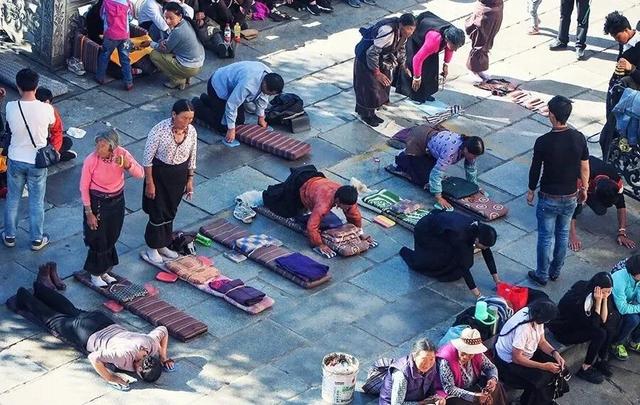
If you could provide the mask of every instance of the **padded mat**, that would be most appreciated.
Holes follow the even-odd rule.
[[[296,275],[284,270],[277,265],[276,260],[281,257],[289,255],[293,252],[281,246],[267,246],[258,249],[247,257],[300,286],[306,289],[314,288],[330,280],[331,277],[329,273],[324,277],[318,280],[311,282],[304,280]],[[235,247],[235,242],[238,238],[242,238],[248,236],[249,232],[237,225],[231,223],[225,219],[217,219],[210,223],[202,226],[199,230],[200,233],[222,244],[231,249]]]
[[[292,138],[277,131],[267,128],[263,128],[258,125],[239,125],[236,129],[236,138],[241,142],[277,156],[290,160],[296,160],[301,158],[311,152],[311,147],[308,143]]]
[[[362,197],[359,201],[360,205],[382,215],[388,217],[407,229],[412,230],[419,220],[430,213],[430,210],[425,208],[421,208],[408,214],[399,214],[392,211],[391,207],[402,201],[411,201],[402,198],[398,195],[386,189],[382,189]]]
[[[136,298],[126,303],[121,303],[126,309],[144,319],[155,326],[162,325],[166,327],[171,335],[181,341],[185,342],[193,339],[202,334],[206,333],[208,329],[207,325],[180,310],[161,299],[156,295],[146,295],[148,296]],[[74,273],[74,277],[83,284],[111,300],[116,298],[105,289],[95,286],[91,283],[89,273],[82,271]],[[114,277],[122,284],[132,284],[129,280],[113,273],[109,273]]]

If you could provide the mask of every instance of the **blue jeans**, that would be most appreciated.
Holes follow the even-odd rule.
[[[625,344],[629,341],[636,343],[640,343],[640,314],[625,314],[627,315],[622,315],[622,319],[618,336],[617,335],[613,343],[614,345]]]
[[[126,85],[132,84],[133,79],[132,74],[129,55],[130,47],[130,40],[113,40],[105,38],[102,47],[102,52],[99,54],[96,76],[97,81],[102,81],[105,79],[107,68],[111,55],[116,48],[117,48],[123,77],[123,80]]]
[[[542,280],[547,281],[550,276],[555,277],[559,276],[566,254],[568,244],[570,223],[572,216],[577,204],[576,196],[566,197],[549,198],[539,193],[539,198],[536,213],[538,224],[537,261],[537,266],[536,275]],[[551,261],[551,248],[555,236],[555,241],[553,251],[553,257]]]
[[[7,193],[5,210],[4,215],[4,231],[6,236],[11,237],[15,237],[17,228],[19,204],[25,184],[27,184],[29,194],[28,198],[29,208],[30,234],[32,241],[41,240],[43,236],[44,216],[44,199],[45,195],[47,174],[48,172],[46,168],[37,168],[32,164],[16,161],[9,159],[7,173]]]

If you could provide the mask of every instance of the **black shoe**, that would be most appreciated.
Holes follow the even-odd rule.
[[[430,96],[427,96],[425,100],[429,102],[431,102],[435,101],[435,99],[432,95],[428,95]]]
[[[604,360],[599,360],[593,365],[603,376],[607,377],[611,377],[613,376],[613,372],[610,366],[608,361]]]
[[[549,50],[559,50],[566,49],[567,47],[567,43],[564,43],[557,39],[554,39],[549,46]]]
[[[318,8],[321,12],[329,14],[329,13],[333,13],[334,9],[330,4],[322,2],[319,0],[318,0],[317,4]]]
[[[380,123],[373,117],[362,117],[362,120],[367,124],[372,127],[376,127],[380,125]]]
[[[47,246],[50,242],[50,238],[48,234],[44,233],[42,239],[32,241],[31,248],[32,251],[38,251],[42,249]]]
[[[538,285],[543,287],[547,285],[547,282],[543,280],[536,275],[534,271],[529,271],[528,273],[528,277]]]
[[[385,120],[380,117],[374,114],[372,118],[380,124],[384,122],[384,121]]]
[[[309,13],[315,16],[320,15],[321,13],[321,11],[317,4],[308,4],[306,8]]]
[[[77,157],[77,153],[76,152],[72,150],[67,150],[69,151],[64,151],[60,153],[60,161],[63,162],[69,161],[74,159]]]
[[[10,237],[5,234],[5,232],[2,232],[2,236],[3,242],[6,247],[11,247],[9,248],[15,247],[16,243],[16,238],[14,237]]]
[[[556,281],[557,281],[559,277],[558,275],[553,275],[555,276],[550,276],[549,278],[550,280],[555,282]]]
[[[601,384],[604,380],[603,375],[597,370],[593,366],[585,370],[581,367],[579,371],[576,374],[576,376],[584,380],[593,384]]]

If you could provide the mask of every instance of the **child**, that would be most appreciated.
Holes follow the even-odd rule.
[[[539,28],[540,20],[538,16],[538,9],[540,5],[542,0],[527,0],[527,10],[531,18],[531,27],[527,34],[532,35],[539,35]]]
[[[49,130],[49,142],[60,154],[60,162],[63,162],[71,160],[77,157],[77,153],[71,149],[73,143],[70,137],[63,136],[63,124],[61,116],[58,110],[52,106],[54,111],[55,121]],[[40,101],[45,103],[52,104],[53,100],[52,92],[48,89],[43,87],[38,87],[36,91],[36,98]]]
[[[133,7],[129,0],[104,0],[100,13],[104,23],[102,51],[99,57],[96,75],[96,81],[101,84],[104,84],[107,67],[110,57],[114,50],[117,48],[123,77],[125,91],[130,91],[133,87],[133,81],[129,55],[130,48],[129,33],[129,24],[133,17]]]

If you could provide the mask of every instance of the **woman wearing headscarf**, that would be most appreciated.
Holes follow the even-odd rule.
[[[356,111],[365,123],[373,127],[377,126],[384,121],[375,113],[378,108],[389,102],[390,89],[391,88],[394,71],[406,71],[405,63],[406,59],[405,50],[405,44],[415,29],[416,21],[413,14],[407,13],[397,17],[384,19],[369,28],[361,28],[362,39],[355,48],[354,75],[354,89],[356,96]]]
[[[465,328],[459,338],[454,339],[439,349],[436,355],[439,375],[439,396],[447,398],[446,405],[464,405],[477,403],[481,404],[490,403],[494,405],[503,405],[507,403],[505,389],[498,380],[498,372],[496,367],[487,357],[484,353],[488,350],[484,345],[479,331],[471,328]],[[481,381],[486,381],[485,386],[481,385]]]
[[[558,310],[555,304],[547,299],[540,299],[530,304],[514,314],[503,326],[495,344],[496,364],[503,381],[511,387],[525,389],[520,399],[520,405],[550,405],[555,404],[554,399],[555,386],[554,381],[565,367],[565,361],[558,351],[546,340],[544,325],[557,317]]]
[[[426,101],[435,101],[433,95],[438,91],[439,77],[440,74],[445,80],[448,75],[448,65],[457,49],[464,45],[465,39],[465,32],[430,12],[426,11],[420,14],[417,18],[416,28],[406,46],[406,58],[410,61],[408,70],[398,70],[396,74],[395,86],[397,92],[409,97],[413,100],[422,103]],[[440,73],[439,54],[444,50],[444,62],[442,66],[442,73]]]
[[[496,283],[500,281],[491,249],[497,238],[497,234],[494,228],[457,212],[435,211],[420,219],[414,228],[414,251],[404,246],[400,251],[400,255],[411,269],[425,274],[442,282],[449,282],[463,278],[467,286],[476,297],[481,297],[481,292],[477,287],[470,271],[474,263],[474,249],[479,248],[491,275]]]
[[[125,173],[137,178],[142,178],[144,174],[143,168],[126,149],[120,146],[118,133],[112,129],[98,133],[95,139],[95,150],[86,157],[83,164],[80,182],[80,189],[81,197],[84,207],[84,241],[89,250],[85,261],[84,268],[91,276],[91,281],[95,286],[103,287],[118,281],[107,273],[119,262],[116,247],[116,243],[120,235],[125,215],[125,199],[124,195]]]
[[[177,101],[173,106],[170,118],[162,121],[152,128],[147,137],[144,152],[143,163],[145,174],[145,183],[142,208],[150,217],[145,232],[145,240],[149,248],[146,253],[148,259],[157,263],[163,263],[163,256],[172,259],[178,258],[177,253],[167,248],[172,240],[173,224],[180,201],[184,195],[190,201],[194,190],[193,180],[196,162],[197,134],[195,128],[191,125],[194,115],[194,108],[190,101],[182,99]]]
[[[489,66],[489,52],[493,46],[494,39],[500,29],[503,17],[503,0],[477,0],[474,6],[474,13],[466,20],[465,29],[471,40],[471,50],[467,62],[467,68],[478,78],[482,81],[490,79],[486,72]]]
[[[568,345],[588,342],[589,344],[584,361],[576,376],[592,383],[598,384],[603,382],[603,376],[611,377],[612,371],[608,364],[608,350],[617,333],[620,316],[615,307],[612,294],[613,281],[611,275],[605,272],[600,272],[588,281],[577,281],[558,303],[559,316],[549,324],[549,328],[559,342]]]

